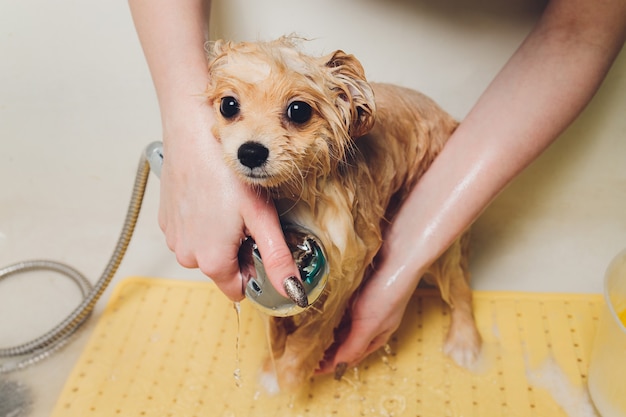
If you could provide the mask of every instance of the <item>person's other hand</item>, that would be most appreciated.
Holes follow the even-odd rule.
[[[336,351],[321,363],[318,372],[323,374],[334,372],[337,379],[341,378],[347,367],[356,365],[373,352],[385,345],[393,334],[399,327],[418,280],[410,279],[418,274],[410,274],[406,267],[398,269],[394,274],[387,274],[385,266],[390,266],[397,257],[387,260],[387,256],[382,254],[389,251],[384,246],[376,262],[378,266],[356,295],[349,311],[349,325],[337,338],[339,343]]]

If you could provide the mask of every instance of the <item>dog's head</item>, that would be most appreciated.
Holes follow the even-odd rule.
[[[365,78],[363,68],[357,59],[339,50],[323,58],[309,56],[298,51],[292,38],[282,38],[275,41],[263,43],[247,43],[215,42],[210,48],[208,99],[215,110],[217,120],[212,132],[222,145],[226,161],[243,180],[250,184],[271,189],[288,189],[292,192],[298,192],[308,178],[318,178],[333,172],[350,151],[353,140],[369,132],[374,123],[375,104],[372,90]]]

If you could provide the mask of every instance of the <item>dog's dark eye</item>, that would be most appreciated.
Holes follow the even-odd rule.
[[[289,120],[297,124],[301,124],[305,123],[310,120],[312,114],[312,110],[311,106],[307,103],[302,101],[293,101],[287,108],[286,115]]]
[[[228,119],[235,117],[239,112],[239,103],[235,98],[231,96],[221,98],[220,108],[220,112],[222,116]]]

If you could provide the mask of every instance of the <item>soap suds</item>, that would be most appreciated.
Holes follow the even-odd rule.
[[[553,358],[548,358],[538,369],[527,369],[527,380],[532,385],[546,390],[569,417],[599,417],[596,413],[588,392],[585,386],[575,386],[570,380]]]

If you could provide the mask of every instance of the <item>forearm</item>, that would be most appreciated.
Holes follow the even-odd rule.
[[[200,112],[201,95],[206,89],[208,73],[204,45],[207,39],[207,26],[210,2],[205,0],[128,0],[135,25],[154,83],[159,103],[164,131],[179,129],[181,122],[189,123],[189,118],[195,113],[205,113],[206,109]]]
[[[387,236],[378,277],[400,276],[410,292],[416,283],[415,271],[422,272],[473,222],[504,187],[542,152],[579,114],[594,94],[624,42],[626,15],[624,1],[614,2],[553,1],[536,27],[494,80],[459,127],[432,166],[420,181],[402,208]]]

